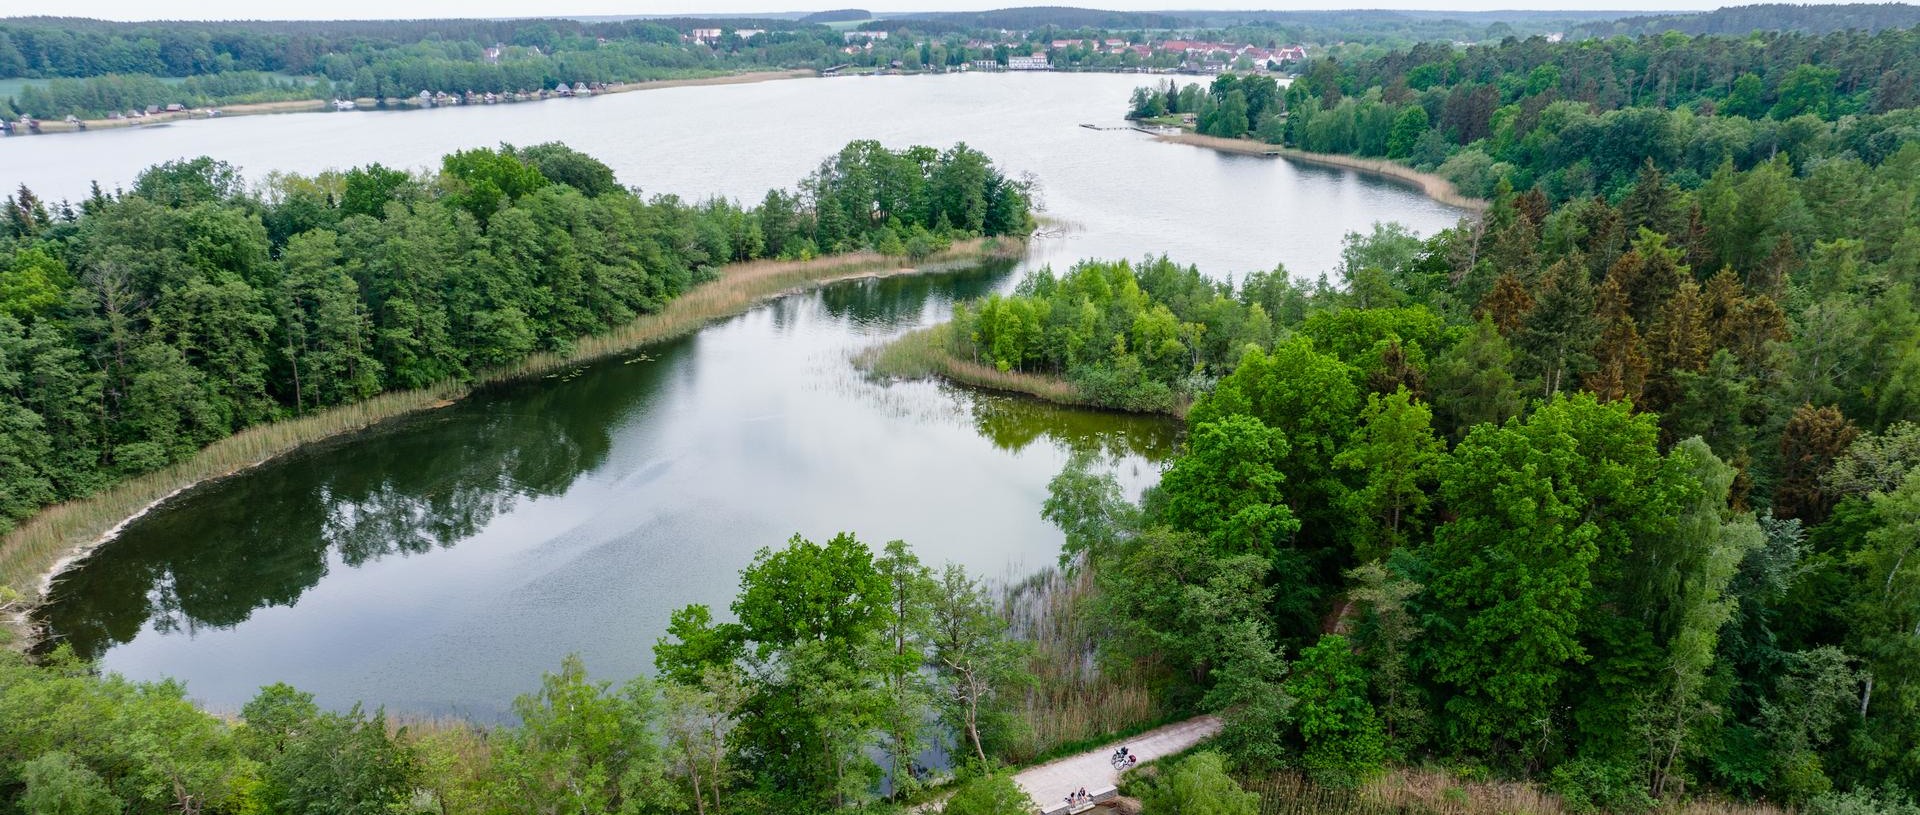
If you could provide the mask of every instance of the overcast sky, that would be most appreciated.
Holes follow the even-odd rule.
[[[173,19],[332,19],[642,15],[718,13],[731,14],[777,11],[810,11],[834,8],[862,7],[880,11],[981,10],[1023,5],[1070,4],[1056,0],[892,0],[867,4],[856,0],[540,0],[276,0],[267,3],[260,0],[7,0],[0,4],[0,15],[59,15],[124,20]],[[1696,10],[1743,3],[1706,0],[1401,0],[1120,0],[1071,4],[1125,10],[1162,10],[1184,8],[1237,9],[1411,8],[1448,10],[1567,9]],[[1814,2],[1842,2],[1838,0],[1810,0]]]

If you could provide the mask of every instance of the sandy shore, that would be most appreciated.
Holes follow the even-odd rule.
[[[818,72],[809,68],[781,71],[763,71],[693,78],[622,83],[608,86],[600,95],[678,87],[741,84],[779,80],[818,77]],[[44,120],[40,123],[40,135],[149,126],[193,119],[210,118],[203,112],[184,111],[175,113],[159,113],[136,119],[98,119],[84,120],[78,125],[62,121]],[[293,100],[288,101],[236,104],[216,107],[221,112],[218,118],[291,113],[331,112],[330,103],[319,100]],[[388,105],[384,111],[429,109],[402,103]],[[355,100],[363,109],[372,110],[377,100],[369,99]],[[524,104],[517,101],[500,104]]]
[[[949,271],[995,257],[1015,257],[1025,250],[1025,241],[977,239],[960,243],[913,266],[902,265],[901,258],[861,252],[802,261],[758,261],[728,265],[713,279],[675,298],[662,311],[644,316],[609,332],[579,340],[570,354],[538,354],[515,366],[476,377],[476,381],[381,394],[363,402],[245,430],[211,444],[184,462],[118,483],[90,497],[45,508],[0,539],[0,587],[20,594],[0,624],[0,645],[22,648],[32,645],[31,611],[49,595],[59,576],[116,537],[130,523],[174,497],[198,485],[239,474],[305,446],[353,433],[389,419],[448,406],[481,386],[536,377],[610,357],[700,329],[714,320],[731,316],[778,296],[851,279],[890,277]]]
[[[1294,160],[1356,170],[1405,183],[1418,189],[1434,200],[1447,205],[1477,211],[1485,210],[1490,202],[1462,194],[1450,180],[1388,160],[1364,158],[1337,154],[1313,153],[1247,139],[1228,139],[1189,133],[1155,135],[1156,140],[1242,154],[1277,156]]]

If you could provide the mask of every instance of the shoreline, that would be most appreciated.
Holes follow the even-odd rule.
[[[1274,156],[1310,163],[1349,169],[1389,179],[1414,187],[1431,199],[1443,204],[1479,213],[1486,209],[1491,202],[1462,194],[1452,182],[1442,177],[1385,159],[1373,159],[1338,154],[1316,153],[1245,139],[1229,139],[1184,132],[1176,134],[1156,134],[1154,140],[1246,155]]]
[[[343,437],[388,420],[446,407],[484,387],[537,378],[561,369],[585,365],[692,332],[776,298],[842,282],[945,272],[998,258],[1016,257],[1026,249],[1025,239],[979,238],[962,241],[911,266],[905,258],[858,252],[800,261],[754,261],[726,265],[713,279],[689,289],[662,308],[602,334],[581,338],[568,354],[537,353],[510,367],[486,372],[465,383],[448,382],[421,389],[383,393],[362,402],[248,428],[210,444],[185,461],[122,481],[88,497],[45,507],[0,539],[0,588],[21,594],[0,626],[0,646],[23,651],[36,643],[37,635],[30,614],[49,597],[60,576],[118,537],[129,525],[188,490],[248,471],[312,444]]]
[[[681,87],[744,84],[791,79],[817,78],[820,74],[812,68],[747,72],[678,79],[649,80],[611,84],[594,95],[601,95]],[[161,113],[138,119],[84,119],[77,125],[53,119],[41,120],[39,135],[75,134],[95,131],[136,129],[185,121],[209,120],[216,117],[194,115],[193,110],[174,113]],[[285,100],[281,101],[209,106],[221,111],[217,118],[298,113],[331,113],[330,103],[324,100]],[[431,110],[436,108],[403,103],[375,109],[375,99],[365,98],[366,107],[340,113],[383,113]],[[522,102],[501,102],[494,105],[518,105],[530,102],[561,101],[555,98]],[[462,104],[450,107],[486,106]]]
[[[1189,403],[1181,403],[1172,411],[1137,412],[1100,404],[1085,398],[1071,381],[1059,376],[998,370],[994,367],[958,358],[946,349],[947,335],[952,322],[943,323],[909,332],[884,343],[861,351],[853,359],[855,366],[872,375],[897,379],[935,378],[960,386],[1031,398],[1057,405],[1133,415],[1163,417],[1184,422]]]

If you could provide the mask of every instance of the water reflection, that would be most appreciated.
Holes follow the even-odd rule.
[[[1136,487],[1150,481],[1177,441],[1178,423],[1162,418],[1075,409],[931,382],[879,383],[853,370],[849,356],[910,328],[945,319],[953,302],[1012,285],[1013,263],[912,278],[855,281],[781,299],[694,335],[545,379],[492,388],[460,403],[297,452],[243,475],[194,489],[156,510],[61,581],[43,614],[59,641],[137,675],[184,675],[215,704],[237,705],[261,682],[284,679],[323,689],[341,675],[274,675],[268,647],[254,642],[281,628],[325,662],[358,656],[344,632],[364,627],[390,637],[435,630],[433,616],[489,605],[465,596],[427,614],[430,595],[529,591],[527,569],[502,567],[524,556],[543,566],[608,550],[625,559],[663,545],[703,559],[668,576],[638,565],[660,587],[661,608],[692,600],[724,606],[745,553],[798,529],[810,513],[840,523],[930,524],[964,545],[927,531],[910,534],[934,562],[986,551],[970,566],[993,575],[1012,564],[993,555],[1036,549],[1039,563],[1053,552],[1026,542],[1048,530],[1035,516],[1036,494],[1071,451],[1128,463]],[[954,461],[954,470],[903,474],[925,504],[876,505],[860,477],[890,478],[865,446],[875,434],[898,437],[876,448],[918,462]],[[436,710],[449,699],[484,717],[509,695],[482,686],[433,696],[376,696],[373,701]],[[616,599],[568,589],[530,613],[563,630],[580,606]],[[1017,529],[984,548],[933,509],[983,513],[978,527]],[[375,580],[376,564],[422,556],[438,558],[431,572],[410,582]],[[193,651],[207,651],[246,666],[253,676],[223,677],[194,663]],[[652,632],[665,615],[645,602],[623,610],[628,626]],[[345,599],[306,603],[303,598],[330,580]],[[342,702],[366,696],[361,676],[334,695]],[[643,653],[622,655],[617,671],[643,670]],[[267,609],[279,609],[272,625],[248,626]],[[528,656],[523,678],[530,682],[544,664]],[[754,511],[772,517],[765,533],[753,528]],[[469,548],[476,553],[447,560],[432,553]],[[1000,473],[979,464],[982,454],[1004,462]]]
[[[387,556],[419,554],[463,542],[528,499],[561,495],[583,474],[606,462],[617,422],[641,407],[687,353],[687,340],[649,349],[651,364],[604,364],[557,386],[501,389],[436,412],[392,422],[368,432],[297,452],[240,477],[206,485],[159,508],[81,568],[64,575],[45,614],[60,639],[89,657],[133,639],[146,624],[162,634],[228,628],[248,620],[258,608],[291,605],[326,576],[332,563],[353,569]]]
[[[287,680],[337,708],[361,701],[411,712],[494,716],[570,651],[607,679],[642,673],[669,611],[692,601],[725,607],[755,549],[800,532],[820,539],[846,529],[872,541],[908,539],[928,562],[956,561],[983,575],[1017,575],[1053,561],[1062,536],[1038,515],[1048,482],[1074,450],[1102,454],[1133,492],[1153,482],[1178,429],[1164,420],[1053,407],[929,382],[877,383],[854,370],[849,357],[889,337],[945,318],[955,300],[1011,287],[1016,273],[1004,265],[978,272],[851,283],[781,300],[628,361],[611,361],[564,377],[506,387],[189,492],[135,525],[57,587],[44,621],[107,668],[139,678],[177,677],[211,706],[237,709],[261,684]],[[1308,276],[1334,267],[1342,233],[1395,219],[1427,235],[1459,214],[1391,185],[1349,173],[1156,143],[1138,134],[1089,130],[1078,123],[1117,123],[1137,77],[1093,74],[997,75],[767,83],[622,94],[526,114],[496,107],[395,115],[261,117],[9,143],[0,172],[54,198],[83,195],[91,177],[110,188],[155,162],[205,153],[235,162],[256,179],[270,170],[309,172],[370,162],[419,168],[460,147],[560,140],[608,160],[624,183],[694,199],[717,193],[744,201],[803,176],[851,138],[877,138],[890,145],[970,143],[1016,174],[1033,173],[1057,225],[1033,245],[1020,267],[1165,253],[1221,278],[1284,264]],[[779,122],[780,150],[765,148],[768,122]]]

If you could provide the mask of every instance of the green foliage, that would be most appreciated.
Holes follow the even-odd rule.
[[[515,365],[538,351],[565,351],[576,339],[622,325],[659,308],[725,263],[812,252],[822,223],[791,192],[771,191],[759,210],[717,201],[690,207],[670,197],[648,200],[620,187],[606,165],[560,144],[477,149],[446,156],[437,175],[419,178],[377,165],[308,178],[276,174],[251,193],[233,167],[206,157],[161,164],[142,173],[129,194],[91,198],[76,219],[53,225],[29,190],[9,196],[0,265],[0,458],[16,465],[0,467],[0,528],[56,501],[83,497],[116,480],[174,464],[215,440],[251,426],[364,400],[386,390],[430,387]],[[976,150],[915,148],[895,155],[926,158],[889,167],[908,176],[881,179],[896,186],[932,173],[945,181],[928,187],[979,203],[972,233],[957,229],[922,240],[928,250],[962,234],[1025,233],[1031,222],[1025,185],[1007,180]],[[854,179],[813,179],[810,194],[846,197]]]
[[[1856,790],[1844,793],[1828,793],[1814,797],[1804,805],[1803,810],[1811,815],[1911,815],[1920,809],[1911,802],[1891,795],[1876,795],[1866,790]]]
[[[1217,752],[1203,751],[1183,758],[1139,794],[1143,811],[1177,813],[1185,815],[1253,815],[1260,811],[1258,795],[1244,790],[1227,772],[1225,759]]]
[[[803,194],[817,214],[811,240],[831,252],[869,247],[887,254],[909,253],[907,244],[915,240],[931,245],[960,236],[1025,235],[1033,229],[1029,184],[1005,177],[984,154],[961,143],[941,152],[925,146],[892,151],[873,141],[855,141],[824,163],[802,184]],[[899,242],[903,231],[911,235],[898,247],[879,247],[890,236]]]
[[[1027,815],[1036,809],[1030,798],[1015,782],[1011,774],[1002,771],[972,777],[959,784],[940,811],[945,815]]]
[[[1294,701],[1292,721],[1304,746],[1301,763],[1317,782],[1338,786],[1356,786],[1381,770],[1385,754],[1384,731],[1368,697],[1367,676],[1349,640],[1344,636],[1329,633],[1312,646],[1301,651],[1282,687]]]
[[[1656,803],[1632,765],[1581,758],[1555,767],[1549,784],[1561,797],[1570,811],[1576,813],[1642,813],[1654,810]]]
[[[455,206],[465,210],[483,225],[496,211],[550,182],[539,170],[506,149],[475,148],[447,155],[442,162],[442,174],[456,182],[455,190],[450,199]]]
[[[516,698],[513,708],[524,724],[509,737],[497,758],[495,792],[501,803],[520,811],[617,811],[624,806],[647,802],[660,759],[653,729],[657,703],[653,685],[641,677],[630,682],[617,693],[610,692],[611,683],[589,681],[583,664],[576,655],[565,658],[559,672],[544,675],[539,691]]]
[[[1285,502],[1281,465],[1290,449],[1285,435],[1248,416],[1236,415],[1195,426],[1186,453],[1163,476],[1155,494],[1159,520],[1204,536],[1220,555],[1252,555],[1271,562],[1300,527]]]
[[[193,706],[178,683],[135,684],[115,675],[99,676],[64,650],[54,653],[44,666],[31,665],[14,652],[0,654],[0,746],[0,792],[6,800],[33,801],[40,811],[153,813],[190,809],[209,812],[245,812],[257,807],[261,766],[242,752],[232,727]]]
[[[950,563],[942,572],[937,586],[930,586],[931,596],[927,623],[930,662],[935,666],[941,698],[936,704],[942,720],[958,741],[971,745],[974,759],[983,766],[1009,742],[1019,724],[1013,712],[1018,698],[1014,692],[1033,683],[1027,664],[1029,643],[1007,638],[1004,622],[984,588],[960,567]],[[917,671],[918,663],[908,668]]]
[[[1062,472],[1049,481],[1047,498],[1043,505],[1042,516],[1063,531],[1066,539],[1062,547],[1061,558],[1063,567],[1080,560],[1097,563],[1113,555],[1125,537],[1138,525],[1137,508],[1126,500],[1117,481],[1111,473],[1094,474],[1095,461],[1091,455],[1075,452]]]
[[[1613,572],[1628,554],[1670,532],[1676,502],[1695,488],[1659,454],[1652,417],[1631,414],[1627,406],[1581,395],[1548,402],[1525,421],[1475,428],[1441,467],[1440,493],[1456,516],[1438,527],[1423,557],[1430,571],[1433,613],[1427,627],[1437,634],[1427,646],[1435,678],[1450,690],[1445,704],[1460,742],[1482,750],[1504,743],[1539,752],[1556,747],[1536,740],[1533,724],[1549,712],[1577,680],[1577,666],[1591,662],[1604,666],[1609,643],[1584,626],[1606,624],[1606,616],[1595,617]],[[1590,690],[1586,704],[1601,704],[1606,696]]]
[[[1352,433],[1362,399],[1351,368],[1338,358],[1321,352],[1305,336],[1276,344],[1270,354],[1256,349],[1247,351],[1231,374],[1223,378],[1206,398],[1195,404],[1188,421],[1195,429],[1229,415],[1246,415],[1284,436],[1286,446],[1275,450],[1269,460],[1278,472],[1284,473],[1290,485],[1287,504],[1301,523],[1300,536],[1304,544],[1315,548],[1338,538],[1339,507],[1349,489],[1344,476],[1334,467],[1333,458]]]
[[[111,815],[123,811],[124,803],[113,795],[98,776],[68,753],[56,751],[47,753],[25,764],[20,770],[25,790],[20,799],[20,804],[25,811],[37,815]]]
[[[1335,467],[1362,472],[1362,486],[1347,495],[1347,511],[1359,528],[1352,532],[1357,560],[1371,561],[1405,545],[1419,534],[1429,501],[1428,491],[1433,471],[1444,452],[1444,446],[1431,432],[1432,411],[1402,388],[1386,397],[1370,393],[1351,441],[1333,458]]]
[[[957,356],[997,368],[1068,377],[1093,404],[1143,412],[1175,412],[1211,377],[1229,370],[1248,344],[1266,342],[1271,324],[1264,310],[1238,300],[1231,288],[1209,280],[1193,267],[1182,267],[1162,257],[1141,263],[1085,261],[1057,277],[1050,268],[1031,273],[1010,297],[991,296],[973,305],[956,308],[952,332]]]
[[[281,735],[281,749],[261,758],[264,769],[261,795],[279,813],[336,813],[340,815],[378,815],[402,809],[411,802],[419,773],[415,752],[389,735],[384,711],[367,718],[357,706],[345,714],[328,713],[308,716]]]

